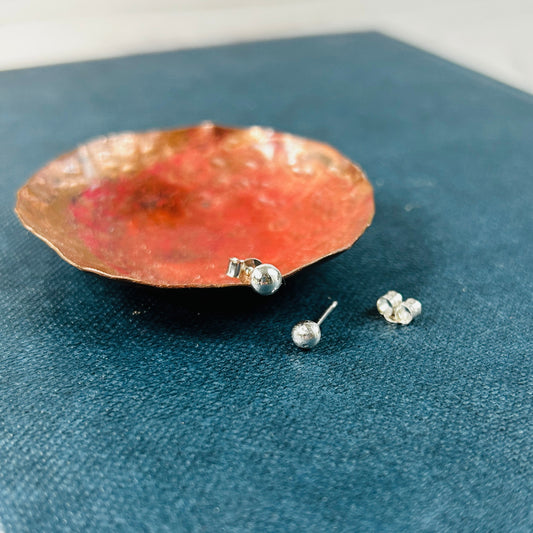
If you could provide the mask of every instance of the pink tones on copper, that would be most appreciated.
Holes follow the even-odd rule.
[[[372,221],[374,210],[372,188],[361,169],[328,145],[259,127],[241,129],[221,127],[207,124],[178,130],[120,134],[97,139],[53,161],[37,172],[19,192],[16,211],[23,224],[52,247],[66,260],[79,268],[104,275],[162,287],[201,287],[234,285],[240,282],[225,275],[228,259],[232,257],[255,257],[277,266],[284,277],[325,257],[349,248]]]

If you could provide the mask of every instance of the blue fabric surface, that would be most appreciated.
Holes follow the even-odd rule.
[[[532,313],[533,97],[378,34],[370,33],[256,43],[0,73],[0,531],[258,531],[262,532],[365,531],[529,531],[533,530]],[[159,290],[108,280],[74,269],[21,227],[12,211],[16,189],[45,162],[88,138],[109,132],[191,124],[207,119],[224,124],[259,124],[329,142],[363,165],[375,187],[377,213],[372,226],[350,251],[291,278],[274,297],[262,298],[243,288],[223,290]],[[424,314],[408,328],[387,324],[374,312],[375,300],[390,288],[421,300]],[[323,342],[307,354],[290,343],[291,325],[305,318],[316,319],[331,298],[339,299],[339,307],[323,325]]]

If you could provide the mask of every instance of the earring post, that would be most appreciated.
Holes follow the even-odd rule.
[[[333,301],[332,303],[326,310],[320,318],[317,323],[320,326],[333,310],[337,307],[338,303],[337,301]]]

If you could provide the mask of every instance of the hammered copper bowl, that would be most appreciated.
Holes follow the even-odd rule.
[[[321,259],[349,248],[371,223],[374,211],[372,187],[359,167],[329,145],[260,127],[237,129],[206,123],[195,127],[174,130],[116,134],[95,139],[54,160],[38,171],[18,192],[16,212],[24,226],[47,243],[64,259],[78,268],[110,277],[163,287],[222,287],[241,283],[225,275],[228,259],[254,257],[277,266],[285,277]]]

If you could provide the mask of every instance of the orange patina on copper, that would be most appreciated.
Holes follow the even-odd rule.
[[[53,161],[38,172],[19,192],[16,212],[25,226],[44,240],[65,259],[79,268],[111,277],[164,287],[202,287],[235,285],[241,281],[225,276],[228,259],[254,257],[277,266],[283,275],[288,275],[325,257],[349,248],[370,224],[374,211],[372,188],[361,169],[328,145],[259,127],[244,129],[219,127],[209,123],[180,130],[119,134],[97,139]]]

